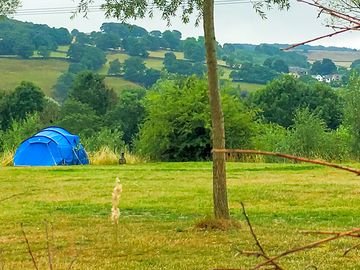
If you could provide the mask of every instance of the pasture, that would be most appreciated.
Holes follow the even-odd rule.
[[[33,269],[32,262],[20,227],[22,223],[39,269],[48,269],[48,243],[54,269],[67,269],[73,260],[72,269],[190,269],[243,268],[255,265],[259,260],[241,255],[238,250],[257,250],[241,211],[240,202],[244,202],[257,236],[270,255],[326,237],[302,234],[300,230],[346,230],[360,226],[360,177],[345,172],[306,164],[266,164],[228,163],[228,193],[232,219],[240,221],[241,227],[222,231],[197,229],[194,224],[212,214],[212,181],[211,162],[195,163],[156,163],[116,166],[84,166],[41,168],[24,168],[2,167],[0,177],[0,266],[4,269]],[[344,250],[360,241],[355,238],[335,241],[317,248],[284,258],[280,262],[285,269],[360,269],[359,250],[354,248],[346,257],[342,257]],[[123,187],[120,203],[120,219],[117,233],[110,219],[111,197],[116,175],[120,177]],[[44,220],[49,221],[47,242]]]
[[[36,59],[28,60],[14,59],[0,58],[0,70],[1,76],[0,85],[0,89],[6,91],[13,90],[16,86],[20,85],[21,81],[30,81],[39,86],[43,90],[46,95],[50,95],[52,88],[56,82],[58,77],[65,71],[67,70],[69,63],[65,61],[55,60],[51,59],[47,60],[42,60]]]

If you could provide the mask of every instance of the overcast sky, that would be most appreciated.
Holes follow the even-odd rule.
[[[317,19],[317,11],[313,8],[303,4],[291,0],[291,7],[289,11],[280,11],[276,9],[267,12],[268,16],[268,20],[262,20],[254,11],[250,3],[243,3],[220,5],[215,5],[215,24],[217,40],[222,44],[227,42],[232,43],[250,43],[254,44],[265,43],[297,43],[317,36],[326,34],[331,32],[332,30],[324,26],[325,22],[321,19]],[[77,0],[22,0],[23,4],[19,11],[20,15],[15,15],[14,18],[23,21],[27,21],[35,23],[47,24],[54,27],[65,27],[71,30],[75,28],[84,32],[98,31],[102,23],[106,21],[116,21],[114,20],[106,20],[102,12],[95,12],[89,13],[87,19],[79,16],[75,19],[70,19],[71,14],[48,14],[34,15],[34,9],[65,7],[75,7]],[[161,20],[158,15],[153,18],[129,22],[136,24],[145,28],[149,31],[157,29],[163,31],[167,29],[176,29],[183,33],[183,37],[203,35],[202,27],[194,27],[193,22],[187,25],[182,24],[180,20],[176,18],[172,21],[172,25],[168,28],[165,21]],[[338,46],[360,49],[360,32],[352,32],[343,34],[311,43],[311,45]],[[98,0],[92,5],[99,5],[104,1]]]

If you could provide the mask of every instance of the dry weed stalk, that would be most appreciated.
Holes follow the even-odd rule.
[[[119,207],[118,209],[121,194],[122,192],[122,184],[121,186],[119,177],[116,177],[116,181],[114,189],[112,195],[112,203],[111,218],[114,224],[117,225],[119,220],[120,212]]]
[[[50,246],[49,236],[49,232],[48,221],[45,220],[45,228],[46,238],[47,252],[49,269],[52,270],[54,269],[53,264],[53,259]],[[21,229],[25,242],[27,246],[27,250],[31,258],[33,265],[36,270],[39,270],[37,263],[34,256],[28,239],[26,234],[22,223],[20,223]],[[71,270],[71,269],[77,258],[77,254],[71,261],[68,267],[67,266],[67,270]],[[1,269],[4,269],[4,262]],[[1,265],[1,260],[0,262],[0,267]]]

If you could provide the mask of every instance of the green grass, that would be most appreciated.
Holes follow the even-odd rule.
[[[126,80],[122,78],[114,77],[107,77],[105,80],[105,82],[108,86],[112,88],[118,93],[125,89],[129,89],[140,88],[141,86],[132,82]]]
[[[53,60],[28,60],[12,59],[8,59],[0,58],[0,72],[1,76],[0,85],[0,89],[8,91],[12,90],[19,85],[21,81],[31,81],[37,85],[48,95],[50,94],[52,86],[56,83],[57,78],[65,71],[67,70],[69,64],[65,61]]]
[[[161,50],[159,51],[149,51],[149,57],[154,57],[165,58],[165,54],[171,51]],[[184,59],[184,53],[182,52],[172,52],[175,54],[176,58],[180,60],[183,59]]]
[[[246,90],[250,92],[259,90],[260,89],[265,87],[265,85],[263,84],[250,83],[242,82],[231,82],[231,84],[235,87],[237,87],[239,85],[241,90]]]
[[[276,164],[254,164],[228,163],[228,187],[229,201],[232,217],[242,223],[242,228],[225,231],[203,231],[193,228],[197,222],[212,213],[211,163],[157,163],[140,165],[37,168],[1,168],[0,181],[0,248],[1,252],[0,263],[5,263],[5,269],[33,269],[20,228],[22,222],[40,269],[48,269],[44,220],[51,222],[50,239],[56,269],[66,269],[73,257],[78,254],[73,269],[204,269],[249,267],[259,260],[240,255],[237,250],[257,250],[242,216],[240,202],[244,202],[256,233],[270,255],[313,241],[322,237],[301,234],[299,230],[346,230],[360,225],[360,183],[358,177],[348,173],[310,165]],[[341,256],[345,249],[357,243],[356,239],[345,239],[280,260],[285,269],[310,269],[313,264],[320,269],[360,269],[359,250],[354,250],[345,258]],[[111,194],[116,176],[120,177],[124,187],[120,203],[121,216],[118,231],[118,243],[115,242],[115,233],[109,217],[111,206]]]

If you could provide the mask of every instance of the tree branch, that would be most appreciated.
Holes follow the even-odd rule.
[[[251,255],[260,256],[264,257],[266,260],[270,260],[270,258],[265,252],[265,251],[259,241],[254,231],[249,218],[246,212],[243,202],[241,202],[241,203],[243,214],[245,218],[251,233],[254,239],[256,244],[260,251],[260,253],[256,253],[250,254],[252,253],[247,253],[247,255]],[[275,262],[273,261],[270,262],[272,263],[275,268],[276,269],[281,270],[285,270]]]
[[[271,156],[275,156],[283,158],[290,159],[303,162],[311,163],[319,165],[326,166],[350,172],[360,175],[360,170],[335,164],[323,161],[317,160],[313,160],[296,156],[274,152],[262,151],[254,150],[232,149],[214,149],[211,151],[221,153],[236,153],[249,154],[262,155]]]
[[[252,268],[250,269],[253,270],[258,269],[272,262],[290,254],[298,252],[317,247],[322,244],[341,238],[345,236],[359,232],[360,232],[360,228],[356,228],[356,229],[338,234],[334,236],[323,239],[309,244],[286,251],[263,262],[259,264]]]
[[[38,270],[39,270],[35,259],[32,252],[29,242],[23,227],[23,226],[22,222],[20,225],[21,227],[22,233],[24,237],[25,241],[27,245],[28,252],[30,255],[35,269]]]

